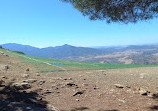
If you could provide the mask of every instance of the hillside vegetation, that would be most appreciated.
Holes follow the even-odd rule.
[[[107,69],[113,69],[128,68],[145,67],[154,67],[158,66],[158,65],[144,65],[128,64],[117,64],[101,63],[85,62],[66,61],[62,60],[52,59],[46,58],[36,57],[25,55],[21,52],[20,53],[18,52],[8,50],[4,49],[0,49],[2,51],[6,53],[7,54],[18,57],[19,58],[20,58],[22,63],[29,64],[33,66],[36,70],[41,72],[58,71],[65,71],[82,70],[90,70]]]
[[[54,47],[40,48],[33,47],[31,46],[18,44],[10,43],[8,44],[3,44],[2,47],[15,51],[19,51],[31,56],[41,57],[53,59],[66,60],[71,61],[90,62],[102,63],[119,64],[143,64],[145,65],[158,64],[158,45],[140,45],[121,47],[122,46],[114,47],[109,47],[93,48],[81,47],[77,47],[69,45],[66,44],[66,45]]]

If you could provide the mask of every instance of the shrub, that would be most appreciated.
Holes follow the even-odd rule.
[[[20,54],[24,54],[25,56],[25,53],[20,51],[12,51]]]

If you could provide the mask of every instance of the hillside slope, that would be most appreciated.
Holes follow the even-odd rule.
[[[4,49],[0,49],[0,51],[2,51],[7,54],[17,57],[21,59],[21,63],[26,63],[24,64],[32,65],[33,68],[37,70],[35,71],[43,72],[60,71],[65,71],[82,70],[92,70],[109,69],[115,69],[128,68],[145,67],[157,67],[158,65],[142,65],[126,64],[116,64],[100,63],[83,62],[68,61],[53,59],[44,58],[31,56],[26,55],[20,52],[13,51]]]
[[[96,70],[74,71],[67,71],[51,72],[43,73],[37,72],[32,68],[34,64],[25,64],[21,62],[22,59],[16,56],[11,55],[7,55],[4,53],[0,53],[0,110],[3,111],[65,111],[125,111],[156,111],[158,106],[157,99],[158,101],[158,90],[157,86],[158,82],[158,72],[157,74],[158,67],[119,69]]]

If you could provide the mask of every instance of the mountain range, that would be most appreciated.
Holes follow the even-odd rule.
[[[42,48],[38,48],[27,45],[18,44],[14,43],[10,43],[6,44],[3,44],[1,45],[3,48],[15,51],[18,51],[23,52],[28,55],[33,56],[49,58],[58,59],[62,59],[64,60],[66,58],[73,57],[92,56],[104,54],[104,51],[102,50],[90,48],[82,47],[77,47],[66,44],[62,46],[50,47]]]
[[[43,48],[31,47],[33,46],[19,44],[13,43],[9,43],[7,44],[3,44],[1,45],[3,48],[15,51],[19,51],[31,56],[43,57],[47,58],[65,60],[79,61],[90,62],[107,63],[126,64],[158,64],[158,45],[133,45],[129,46],[105,47],[90,48],[86,47],[77,47],[66,44],[62,46],[51,47]]]

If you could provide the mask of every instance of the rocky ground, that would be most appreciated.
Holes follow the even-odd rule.
[[[96,70],[78,71],[66,71],[56,72],[40,73],[35,71],[31,65],[22,64],[18,58],[10,56],[0,52],[0,111],[158,111],[158,67],[141,68],[121,69]]]

